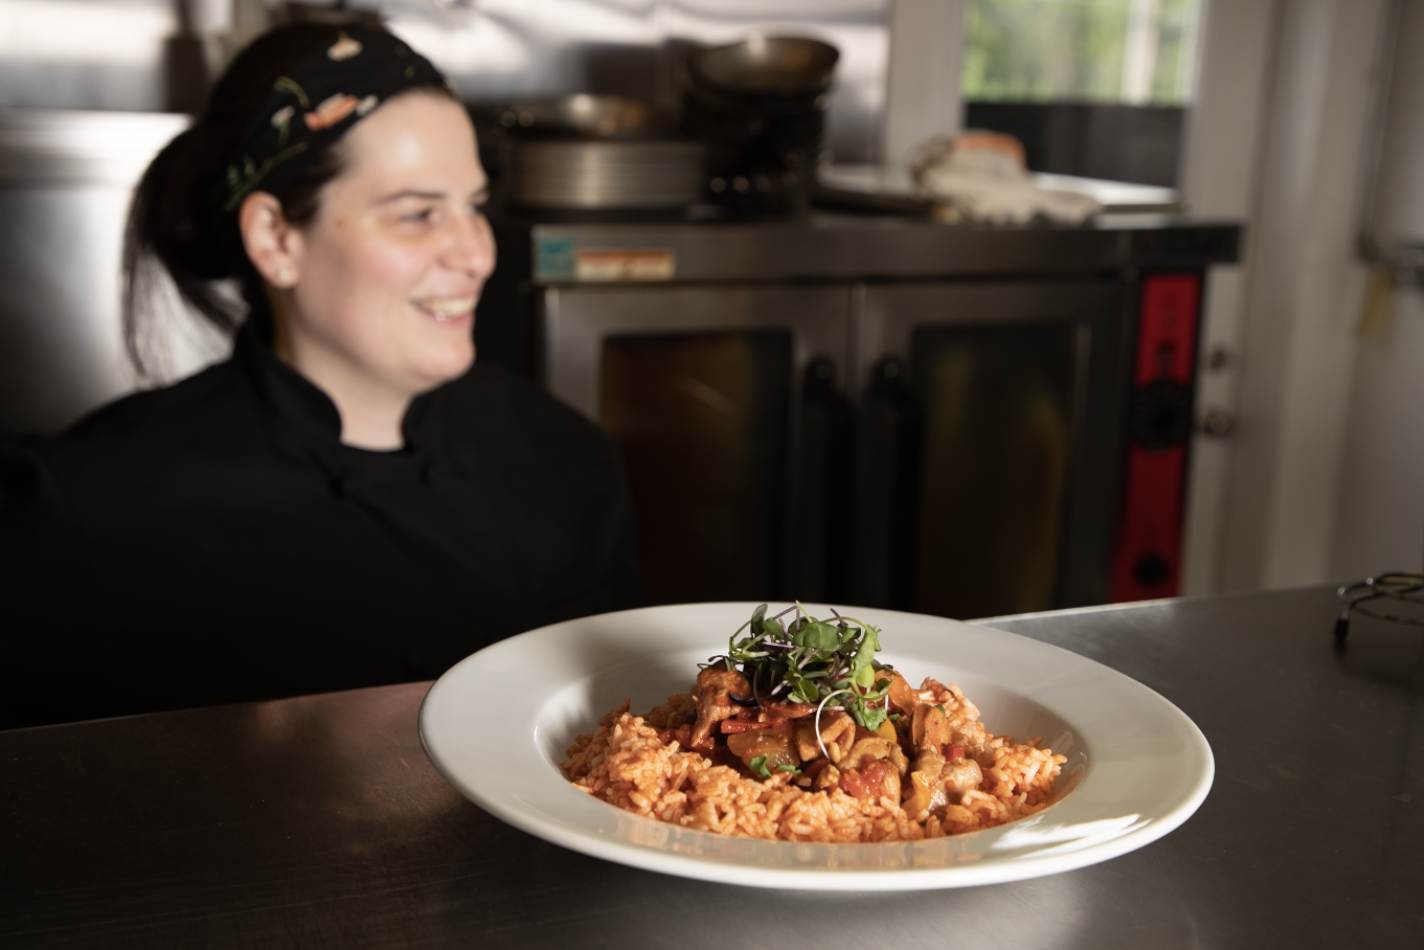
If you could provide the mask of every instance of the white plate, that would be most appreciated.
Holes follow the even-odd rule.
[[[1144,846],[1176,828],[1196,810],[1210,789],[1215,766],[1208,742],[1187,716],[1158,694],[1118,672],[1076,654],[1017,635],[935,617],[881,610],[838,608],[881,628],[882,661],[891,663],[915,685],[925,676],[958,684],[978,707],[989,732],[1027,738],[1042,734],[1045,744],[1068,756],[1050,807],[1026,819],[984,831],[921,842],[826,845],[739,839],[674,826],[624,812],[574,789],[558,769],[569,744],[627,696],[639,713],[690,687],[700,662],[725,651],[729,635],[748,618],[755,604],[724,603],[661,607],[595,616],[535,630],[492,645],[451,668],[430,690],[420,712],[420,735],[434,767],[461,793],[499,818],[555,844],[619,863],[686,877],[753,886],[859,890],[961,887],[1026,879],[1090,865]],[[830,614],[823,606],[807,605],[816,617]]]

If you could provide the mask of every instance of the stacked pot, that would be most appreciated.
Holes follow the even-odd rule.
[[[797,214],[807,209],[824,145],[827,98],[839,53],[834,47],[816,40],[796,37],[754,37],[743,42],[695,51],[687,56],[681,82],[684,119],[689,131],[708,146],[708,198],[734,216]]]

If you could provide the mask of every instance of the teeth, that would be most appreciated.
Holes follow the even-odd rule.
[[[472,296],[468,297],[420,301],[416,302],[417,307],[433,315],[438,322],[445,322],[451,319],[468,315],[474,307],[476,299]]]

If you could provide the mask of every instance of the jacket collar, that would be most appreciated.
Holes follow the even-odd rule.
[[[337,407],[327,394],[295,369],[277,357],[272,348],[272,330],[270,317],[263,313],[255,313],[236,334],[233,359],[244,371],[286,442],[315,457],[331,475],[347,474],[351,458],[357,455],[340,442],[341,420]],[[444,386],[413,399],[402,422],[405,450],[426,463],[448,459],[443,420]]]

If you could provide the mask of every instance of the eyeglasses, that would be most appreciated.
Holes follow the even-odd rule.
[[[1386,604],[1403,603],[1424,607],[1424,573],[1392,572],[1342,586],[1337,592],[1342,604],[1341,612],[1333,627],[1336,644],[1343,644],[1348,636],[1352,613],[1357,612],[1376,619],[1419,626],[1424,626],[1424,614],[1404,615],[1387,611]]]

